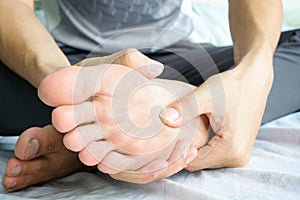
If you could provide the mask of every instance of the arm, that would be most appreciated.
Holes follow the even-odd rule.
[[[0,5],[0,59],[5,64],[13,71],[36,87],[38,87],[41,81],[45,76],[61,67],[71,65],[67,59],[56,44],[52,37],[35,16],[33,10],[33,0],[1,0]]]
[[[256,59],[256,57],[264,57],[264,60],[270,64],[272,63],[273,55],[280,35],[282,20],[282,5],[280,0],[267,0],[263,1],[257,0],[229,0],[229,11],[230,27],[234,45],[234,50],[235,64],[237,65],[244,60]],[[272,64],[267,66],[261,66],[260,69],[272,73],[272,69],[267,68],[272,68]]]
[[[233,167],[240,167],[246,165],[249,161],[256,136],[259,129],[269,93],[273,82],[273,55],[279,38],[282,19],[282,6],[280,0],[231,0],[229,8],[230,10],[230,26],[234,45],[235,69],[221,73],[210,78],[191,94],[170,105],[166,109],[171,108],[175,109],[179,114],[180,118],[173,120],[169,116],[161,117],[164,122],[172,127],[177,127],[198,116],[205,114],[209,120],[211,126],[216,134],[206,146],[200,148],[198,152],[198,156],[193,162],[188,165],[187,169],[193,171],[208,168]],[[179,105],[184,105],[182,109],[186,111],[187,115],[182,118]],[[193,105],[191,100],[196,99],[197,104]]]
[[[273,80],[273,54],[279,38],[282,19],[282,6],[280,0],[230,0],[230,26],[234,45],[235,69],[211,77],[191,94],[171,104],[165,109],[163,113],[168,113],[168,109],[172,108],[179,113],[177,119],[167,114],[160,116],[164,123],[172,127],[178,127],[192,119],[205,116],[216,134],[206,145],[198,150],[198,155],[190,157],[195,158],[185,169],[192,171],[208,168],[235,167],[243,166],[248,163],[252,149],[262,117],[266,102]],[[156,177],[151,176],[151,174],[136,174],[122,173],[113,178],[141,183],[153,181],[170,175],[176,172],[180,166],[185,166],[186,159],[179,159],[170,165]],[[184,110],[185,115],[183,118],[181,110]],[[215,95],[219,98],[212,99]],[[192,103],[196,100],[197,104]]]

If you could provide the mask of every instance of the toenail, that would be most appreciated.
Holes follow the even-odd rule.
[[[28,146],[27,151],[25,155],[25,158],[26,160],[31,158],[38,152],[39,144],[37,139],[33,139],[29,142]]]
[[[8,183],[6,187],[7,189],[11,189],[15,187],[17,184],[17,182],[15,181]]]
[[[19,175],[21,171],[21,167],[18,165],[16,166],[10,170],[10,174],[11,176],[15,176]]]

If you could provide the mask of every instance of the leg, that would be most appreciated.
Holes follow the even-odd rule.
[[[17,136],[28,128],[36,126],[41,127],[47,125],[51,123],[51,113],[53,108],[46,105],[38,98],[37,94],[37,90],[33,86],[17,75],[9,69],[0,61],[0,94],[1,98],[0,117],[0,136]],[[67,48],[63,48],[64,54],[69,55],[68,57],[71,63],[74,64],[85,58],[88,52],[79,52],[73,49]]]
[[[31,128],[22,133],[16,145],[15,153],[17,157],[9,159],[6,170],[6,174],[3,178],[2,184],[7,191],[14,191],[39,183],[65,176],[76,171],[94,169],[85,166],[79,161],[78,154],[68,151],[62,143],[62,134],[57,132],[52,126],[47,126],[43,128]],[[64,53],[68,55],[70,63],[74,64],[80,61],[86,57],[87,53],[68,48],[63,48]],[[8,75],[3,76],[3,80],[7,80],[7,76],[11,75],[18,79],[19,81],[15,88],[22,88],[26,86],[26,82],[10,72]],[[124,60],[128,66],[138,65],[131,58],[123,57],[119,60]],[[35,89],[29,85],[32,96],[33,102],[39,102]],[[50,122],[50,116],[51,108],[49,113],[43,113]],[[12,135],[17,135],[11,127],[7,127],[11,130]],[[29,103],[30,108],[35,109],[39,109]],[[10,99],[7,101],[13,101],[13,95],[9,95]],[[26,127],[24,129],[33,125],[25,123]],[[143,56],[141,60],[145,60],[143,54],[138,55]],[[34,121],[34,119],[28,119],[28,122]],[[12,87],[10,92],[15,91]],[[33,124],[41,126],[43,124]],[[23,106],[22,101],[19,105]],[[24,93],[25,96],[30,94]],[[12,121],[13,124],[18,122]],[[114,60],[113,56],[110,60]],[[102,62],[100,58],[98,62]],[[40,107],[44,107],[43,103]],[[6,115],[2,115],[4,119]],[[5,68],[3,69],[9,71]]]
[[[17,136],[18,135],[25,130],[30,127],[37,126],[44,126],[50,124],[51,108],[42,103],[39,99],[35,88],[27,82],[8,69],[5,65],[0,62],[0,88],[1,94],[0,121],[1,119],[0,128],[0,135],[4,136],[13,135]]]
[[[78,171],[91,170],[82,164],[79,160],[77,154],[69,151],[65,148],[62,142],[63,136],[62,134],[57,132],[51,125],[41,128],[36,127],[28,129],[22,133],[16,145],[15,152],[16,157],[10,159],[7,164],[6,168],[6,172],[2,182],[3,187],[9,192],[17,191],[32,185],[41,183],[63,177]]]
[[[7,164],[6,170],[6,174],[3,178],[2,184],[7,191],[15,191],[29,186],[35,184],[62,177],[77,171],[91,169],[84,166],[79,160],[77,154],[69,151],[65,148],[62,142],[63,135],[59,133],[51,126],[47,126],[43,128],[27,128],[35,126],[44,126],[51,123],[51,113],[52,109],[41,102],[38,97],[36,89],[24,80],[12,72],[1,63],[0,66],[0,81],[1,79],[0,89],[2,97],[0,117],[1,121],[0,126],[0,135],[8,136],[9,135],[17,135],[21,134],[16,145],[15,153],[16,157],[10,159]],[[83,55],[72,54],[70,58],[73,63],[78,62]]]
[[[300,30],[296,30],[294,31],[290,31],[282,34],[282,39],[279,44],[276,50],[274,57],[274,81],[268,100],[265,112],[263,119],[263,123],[267,122],[290,113],[298,111],[300,108],[300,95],[299,91],[300,79]]]
[[[265,123],[280,117],[299,110],[300,108],[300,95],[297,91],[300,84],[300,80],[299,76],[300,72],[300,30],[296,30],[282,33],[279,44],[274,56],[274,82],[268,100],[262,123]],[[208,76],[230,69],[234,65],[233,52],[233,47],[222,47],[204,46],[205,49],[211,57],[218,69],[216,71],[214,65],[204,53],[202,47],[198,47],[194,45],[183,45],[183,49],[173,48],[171,51],[160,54],[152,54],[148,56],[154,58],[168,66],[170,66],[178,71],[193,85],[200,85],[205,79],[196,71],[208,71],[207,77]],[[182,77],[175,76],[172,70],[166,69],[162,75],[162,78],[182,80]],[[194,67],[189,63],[193,63]],[[203,63],[205,64],[203,69]],[[195,70],[196,67],[199,70]]]

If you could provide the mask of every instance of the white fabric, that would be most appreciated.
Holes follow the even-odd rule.
[[[190,14],[192,21],[193,19],[194,29],[190,37],[193,42],[200,43],[211,43],[217,46],[223,46],[232,45],[232,41],[229,28],[228,9],[228,0],[192,0],[193,10]],[[282,27],[282,31],[294,30],[300,28],[300,0],[283,0],[283,6],[284,14]]]
[[[221,199],[240,200],[264,199],[277,200],[296,200],[300,199],[300,112],[299,112],[274,121],[265,125],[261,128],[255,144],[251,160],[245,168],[209,170],[203,170],[199,172],[191,173],[183,171],[167,179],[147,185],[137,185],[113,180],[107,176],[88,173],[77,173],[62,179],[50,182],[40,186],[31,187],[22,191],[10,194],[5,193],[0,187],[0,199],[10,200],[27,199],[88,199],[132,199],[136,200],[141,199],[145,200],[176,199],[210,199],[217,200]],[[3,175],[5,168],[5,164],[9,157],[13,155],[12,152],[0,151],[0,180]]]

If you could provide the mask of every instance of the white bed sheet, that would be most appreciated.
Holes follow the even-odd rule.
[[[221,199],[239,200],[268,199],[296,200],[300,199],[300,112],[298,112],[274,121],[265,125],[261,128],[255,144],[251,160],[249,164],[244,168],[207,170],[191,173],[183,171],[167,179],[147,185],[139,185],[116,181],[107,176],[90,173],[77,173],[62,179],[50,182],[39,186],[31,187],[25,190],[19,192],[8,194],[1,187],[0,192],[0,200],[6,200],[29,199],[123,199],[143,199],[147,200],[154,199],[212,199],[216,200]],[[6,161],[13,155],[12,151],[2,151],[0,153],[0,179],[3,175]]]

